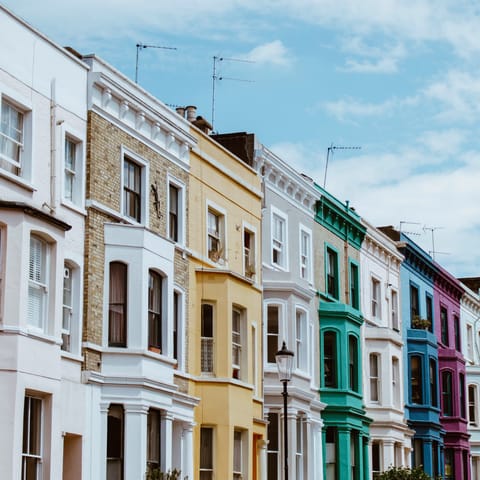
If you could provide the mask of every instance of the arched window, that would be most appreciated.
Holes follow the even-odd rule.
[[[452,384],[452,372],[448,371],[442,371],[442,414],[445,416],[453,416],[453,407]]]
[[[162,282],[163,280],[160,274],[152,270],[149,271],[148,292],[148,347],[155,349],[160,353],[162,349]]]
[[[109,325],[108,342],[109,346],[120,347],[126,347],[127,343],[127,265],[120,262],[111,262],[109,272]]]

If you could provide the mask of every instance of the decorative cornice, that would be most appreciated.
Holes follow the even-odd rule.
[[[317,185],[318,190],[322,193],[320,200],[316,203],[316,213],[315,217],[316,221],[343,240],[348,242],[353,247],[360,250],[363,241],[366,233],[366,227],[362,225],[360,216],[357,215],[347,202],[343,204],[334,197]]]
[[[319,193],[316,189],[312,180],[306,176],[299,173],[288,165],[288,164],[263,145],[259,145],[255,150],[254,155],[254,165],[256,169],[262,176],[267,187],[283,196],[313,217],[316,203],[320,197]]]

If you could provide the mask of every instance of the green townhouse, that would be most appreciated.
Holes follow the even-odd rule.
[[[368,449],[370,419],[366,416],[362,387],[362,330],[363,318],[360,308],[360,250],[366,231],[358,216],[348,203],[342,203],[317,185],[322,194],[317,204],[315,217],[316,221],[314,237],[316,270],[319,276],[317,283],[319,290],[320,362],[320,399],[327,405],[322,414],[324,422],[323,438],[324,480],[365,480],[370,478],[369,472]]]

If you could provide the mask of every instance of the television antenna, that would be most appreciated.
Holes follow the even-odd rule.
[[[404,221],[400,221],[399,224],[399,232],[404,234],[420,236],[421,234],[418,232],[414,232],[406,231],[402,230],[402,226],[407,224],[410,225],[420,225],[422,224],[418,222]]]
[[[155,45],[151,45],[139,43],[137,43],[136,46],[136,56],[135,77],[135,83],[138,83],[138,73],[139,53],[140,51],[147,48],[163,49],[168,50],[177,50],[177,48],[175,47],[171,47]]]
[[[212,130],[214,130],[215,114],[215,108],[216,82],[222,80],[229,80],[242,82],[253,83],[255,82],[252,80],[228,77],[218,75],[217,66],[218,62],[226,61],[246,63],[255,63],[254,61],[243,59],[214,56],[213,59],[212,85],[212,109],[211,120]]]
[[[445,227],[434,226],[436,227],[430,227],[424,226],[423,228],[423,232],[430,231],[431,235],[432,246],[432,250],[429,251],[429,253],[432,257],[435,262],[435,254],[444,254],[448,255],[448,253],[446,252],[440,252],[435,250],[434,234],[435,230],[442,229]]]
[[[325,189],[326,185],[327,172],[330,153],[332,153],[333,155],[334,150],[357,150],[361,149],[361,146],[337,146],[332,143],[327,149],[327,155],[325,168],[323,188]]]

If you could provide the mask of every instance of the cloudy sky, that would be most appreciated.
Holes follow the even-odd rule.
[[[138,55],[138,82],[168,105],[197,105],[198,113],[212,121],[214,56],[216,68],[214,126],[218,132],[246,131],[256,133],[261,142],[323,186],[328,147],[362,147],[358,149],[335,149],[329,157],[326,188],[341,200],[346,200],[373,225],[393,225],[407,232],[427,251],[435,250],[435,259],[457,276],[480,276],[480,221],[479,217],[480,183],[480,3],[469,0],[288,0],[136,0],[40,0],[3,0],[3,4],[61,45],[69,45],[82,53],[95,53],[134,80],[135,75],[137,43],[177,49],[142,48]]]

